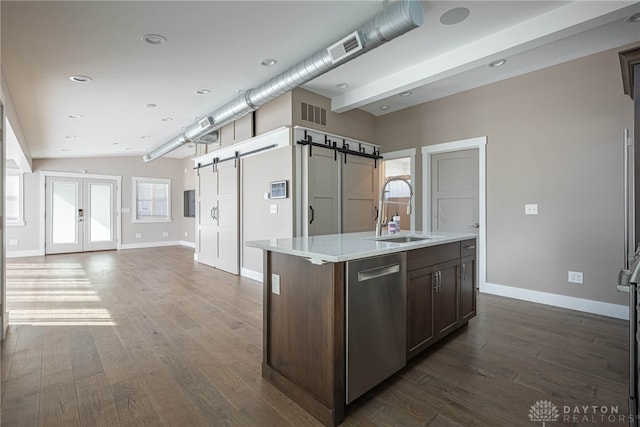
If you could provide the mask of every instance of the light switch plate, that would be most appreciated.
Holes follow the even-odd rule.
[[[270,207],[270,213],[273,214],[277,214],[278,212],[278,205],[276,204],[271,204]]]
[[[137,233],[136,232],[135,237],[139,239],[140,238],[142,238],[142,233]]]
[[[168,237],[169,235],[170,234],[166,231],[162,233],[163,238],[164,237]]]
[[[17,239],[10,239],[9,241],[9,245],[14,246],[19,244],[19,240]]]
[[[272,273],[271,287],[272,291],[273,294],[280,295],[280,277],[278,274],[274,274]]]
[[[538,205],[536,204],[525,204],[525,215],[537,215],[538,213]]]

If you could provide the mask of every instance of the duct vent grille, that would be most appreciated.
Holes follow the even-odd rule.
[[[334,64],[359,51],[363,49],[363,45],[358,30],[342,39],[328,48],[327,50],[331,59]]]
[[[326,116],[327,110],[323,108],[302,102],[301,103],[301,121],[308,122],[323,126],[326,126]]]

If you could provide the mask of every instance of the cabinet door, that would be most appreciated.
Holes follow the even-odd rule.
[[[460,298],[460,322],[464,323],[476,315],[476,260],[475,256],[462,258],[461,263]]]
[[[434,324],[435,333],[436,337],[447,333],[458,325],[458,296],[459,260],[455,260],[447,263],[436,266],[437,273],[437,281],[434,285],[433,300]]]
[[[432,302],[432,294],[436,276],[436,272],[435,268],[425,268],[408,272],[407,279],[407,355],[407,359],[417,354],[429,345],[433,340],[434,336]]]
[[[374,231],[378,209],[377,205],[378,201],[379,169],[373,159],[347,155],[346,163],[343,164],[342,197],[343,212],[342,219],[342,232],[346,233],[368,231]]]

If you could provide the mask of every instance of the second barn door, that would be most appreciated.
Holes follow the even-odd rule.
[[[198,217],[198,240],[197,244],[198,260],[200,262],[233,274],[239,274],[239,166],[235,160],[200,169],[198,182],[199,204],[197,213]]]

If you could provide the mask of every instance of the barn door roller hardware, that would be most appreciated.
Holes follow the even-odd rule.
[[[314,142],[312,137],[305,129],[303,139],[298,141],[297,144],[309,147],[309,155],[311,158],[313,146],[325,149],[329,149],[334,151],[334,160],[337,160],[337,153],[339,152],[344,154],[344,162],[347,163],[347,155],[352,155],[367,158],[374,159],[374,167],[377,168],[377,160],[383,159],[379,150],[374,147],[371,153],[366,153],[366,148],[360,143],[358,143],[358,150],[352,150],[346,140],[342,138],[342,144],[341,146],[335,141],[330,140],[325,134],[324,143]]]

